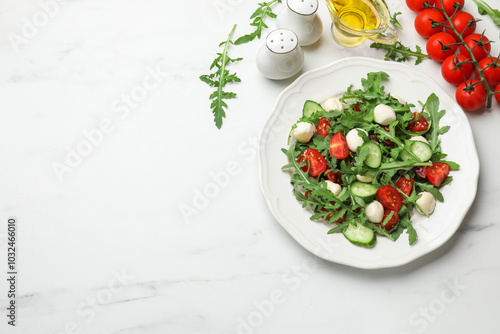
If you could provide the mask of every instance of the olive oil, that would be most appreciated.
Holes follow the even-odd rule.
[[[372,30],[378,29],[381,23],[381,17],[371,0],[327,0],[327,3],[331,12],[335,14],[339,19],[347,25],[355,29]]]

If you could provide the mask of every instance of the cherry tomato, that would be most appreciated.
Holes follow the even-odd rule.
[[[443,15],[440,11],[436,9],[429,8],[423,10],[417,14],[414,24],[416,30],[419,35],[425,38],[429,38],[436,33],[441,32],[444,28],[441,26],[437,26],[436,23],[440,23],[443,24],[445,20]]]
[[[468,48],[472,50],[475,60],[479,62],[479,61],[488,56],[491,49],[491,43],[489,43],[489,39],[485,36],[481,36],[481,34],[474,33],[466,37],[464,41]],[[470,58],[470,54],[462,44],[460,47],[460,53]]]
[[[479,67],[483,70],[483,74],[487,83],[491,87],[496,87],[500,82],[500,64],[499,60],[495,57],[490,56],[483,59],[478,63]],[[476,79],[480,78],[477,68],[475,71]]]
[[[456,14],[452,17],[452,23],[454,27],[457,31],[464,38],[475,32],[476,28],[475,18],[468,12],[461,11]],[[456,41],[459,42],[460,38],[451,30],[449,25],[447,22],[445,27],[449,27],[445,31],[449,32],[450,34],[454,36]],[[469,26],[469,21],[471,23]]]
[[[442,65],[441,70],[442,75],[445,80],[449,83],[456,85],[458,85],[462,83],[466,80],[470,79],[473,71],[473,63],[468,63],[460,64],[460,63],[471,60],[467,56],[460,54],[456,54],[450,56],[446,58]]]
[[[329,134],[328,130],[331,126],[331,124],[329,120],[325,117],[322,117],[318,123],[318,124],[316,128],[316,134],[317,134],[324,138]]]
[[[447,177],[449,173],[450,169],[450,167],[448,164],[440,162],[434,162],[433,165],[428,167],[427,169],[426,176],[430,183],[437,187],[441,185]]]
[[[326,161],[319,151],[311,148],[308,148],[298,157],[297,162],[300,163],[307,160],[307,165],[300,168],[305,172],[309,170],[309,174],[313,177],[315,177],[326,170]]]
[[[390,185],[381,186],[377,191],[376,195],[377,199],[382,205],[386,209],[397,211],[401,208],[402,203],[402,199],[399,193],[396,188]]]
[[[338,159],[343,159],[349,156],[349,148],[347,144],[346,139],[342,133],[341,132],[337,132],[331,137],[330,142],[330,156],[333,157],[335,156]]]
[[[418,12],[424,9],[424,5],[426,2],[430,5],[434,5],[434,4],[436,0],[405,0],[408,7],[409,8],[413,11]]]
[[[407,129],[411,131],[412,132],[418,132],[427,130],[429,125],[427,119],[422,115],[421,115],[417,112],[413,112],[413,118],[409,123],[407,127]]]
[[[482,107],[485,103],[487,99],[487,93],[483,83],[476,84],[479,80],[468,80],[457,87],[456,94],[456,98],[457,102],[464,110],[469,111],[474,111]],[[471,84],[475,84],[472,88],[465,88]]]
[[[463,8],[465,0],[437,0],[435,2],[435,7],[444,9],[444,10],[448,16],[451,16],[456,10],[460,11]],[[443,2],[443,5],[441,5],[441,1]]]
[[[414,181],[413,177],[406,178],[404,175],[397,180],[395,184],[397,188],[398,188],[404,193],[408,196],[409,196],[412,190]]]
[[[399,220],[399,216],[398,213],[392,210],[385,209],[382,221],[380,224],[385,230],[389,232],[393,230],[396,226],[397,225]],[[394,212],[391,218],[384,224],[384,222],[391,212]]]
[[[341,173],[339,172],[334,173],[331,169],[327,169],[325,172],[325,175],[327,178],[329,180],[340,185],[343,185],[343,182],[341,177]]]
[[[417,176],[418,175],[420,177],[425,179],[426,178],[427,166],[417,166],[413,168]]]
[[[448,33],[444,32],[440,32],[431,36],[428,40],[426,45],[426,49],[429,56],[434,60],[438,62],[443,62],[448,56],[452,55],[456,52],[457,48],[456,42],[454,37]]]

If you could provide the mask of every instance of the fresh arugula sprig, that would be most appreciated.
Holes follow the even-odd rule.
[[[424,53],[423,53],[420,46],[416,45],[416,49],[414,52],[411,48],[404,46],[399,40],[394,44],[384,44],[375,42],[370,45],[370,48],[379,49],[384,49],[386,52],[384,60],[390,60],[394,61],[399,62],[409,61],[411,57],[415,57],[415,65],[420,64],[424,59],[428,59],[431,57]]]
[[[388,5],[385,1],[386,0],[382,0],[389,12],[390,20],[391,23],[398,28],[402,30],[403,30],[403,28],[400,22],[398,21],[397,16],[401,15],[403,13],[399,12],[394,13],[391,15]]]
[[[492,7],[488,5],[485,1],[479,0],[474,0],[474,1],[477,5],[479,14],[484,15],[489,15],[492,19],[495,24],[499,26],[500,26],[500,10],[492,8]]]
[[[273,12],[271,7],[275,3],[281,3],[281,0],[272,0],[268,2],[259,3],[259,6],[255,12],[251,15],[250,19],[253,19],[253,21],[250,25],[256,28],[252,33],[240,37],[233,43],[238,45],[250,42],[256,38],[260,39],[263,28],[269,28],[264,21],[267,17],[274,18],[278,16]]]
[[[226,68],[228,64],[243,60],[240,58],[233,59],[228,56],[228,48],[232,43],[231,38],[236,28],[236,25],[234,25],[226,41],[219,44],[219,47],[224,46],[223,52],[217,54],[217,56],[210,66],[210,70],[215,69],[217,70],[210,74],[200,76],[200,79],[212,87],[216,87],[216,90],[210,95],[209,99],[212,100],[211,106],[214,116],[215,125],[220,129],[226,114],[224,108],[228,107],[226,102],[223,100],[235,98],[237,94],[233,92],[225,92],[223,89],[227,83],[241,82],[240,78],[235,73],[231,73]]]

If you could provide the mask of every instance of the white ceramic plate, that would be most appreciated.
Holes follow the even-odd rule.
[[[260,137],[259,150],[260,179],[262,189],[271,210],[276,219],[298,243],[314,254],[326,260],[354,267],[369,269],[393,267],[408,263],[440,247],[456,232],[473,201],[476,194],[479,169],[479,163],[471,129],[467,119],[462,110],[432,79],[403,64],[375,60],[368,58],[348,58],[306,73],[301,76],[281,93],[276,102],[271,115],[264,127]],[[396,242],[380,236],[374,248],[366,249],[352,245],[341,233],[328,235],[329,225],[309,220],[311,212],[297,201],[292,191],[289,173],[281,170],[282,166],[288,163],[286,156],[281,152],[281,148],[287,148],[287,139],[291,126],[301,117],[303,104],[306,100],[323,101],[329,97],[343,94],[348,86],[353,84],[355,88],[361,88],[361,78],[374,71],[384,71],[391,77],[383,83],[387,92],[391,92],[416,105],[420,101],[425,102],[430,93],[436,93],[440,100],[440,108],[448,111],[439,124],[451,126],[450,132],[442,136],[442,151],[448,154],[448,159],[460,163],[461,169],[452,173],[454,181],[442,190],[445,199],[444,203],[438,202],[434,213],[428,218],[417,214],[413,215],[412,222],[418,234],[418,240],[413,246],[409,246],[408,235],[404,232]]]

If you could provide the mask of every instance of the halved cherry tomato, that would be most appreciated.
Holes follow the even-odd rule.
[[[397,188],[398,188],[404,193],[408,196],[409,196],[412,190],[414,181],[413,177],[409,177],[408,180],[404,175],[397,180],[395,184]]]
[[[320,152],[312,148],[308,148],[298,157],[297,162],[300,163],[307,160],[307,165],[300,168],[305,172],[309,170],[309,174],[313,177],[315,177],[326,170],[326,161]]]
[[[433,165],[428,167],[426,173],[427,178],[431,184],[432,184],[437,187],[441,185],[447,177],[449,175],[450,167],[448,164],[441,162],[434,162]]]
[[[379,188],[376,193],[377,200],[381,203],[384,208],[395,211],[399,211],[402,204],[402,200],[401,196],[396,188],[390,185],[386,185]]]
[[[475,59],[479,62],[479,61],[488,56],[491,49],[491,43],[489,43],[489,39],[485,36],[480,34],[475,33],[465,37],[464,41],[468,48],[471,49]],[[460,45],[460,53],[470,58],[470,54],[464,46],[465,45]]]
[[[329,134],[328,130],[331,126],[331,124],[329,120],[325,117],[322,117],[318,123],[318,124],[316,128],[316,134],[317,134],[324,138]]]
[[[338,159],[343,159],[349,156],[349,148],[347,144],[346,138],[344,136],[341,132],[337,132],[331,137],[330,142],[330,156],[333,157],[335,156]]]
[[[340,185],[343,185],[343,182],[341,177],[341,173],[339,172],[334,173],[331,169],[327,169],[325,172],[325,175],[328,179],[329,180]]]
[[[457,48],[456,42],[453,36],[446,32],[440,32],[431,36],[428,40],[426,45],[426,49],[429,56],[434,60],[438,62],[442,62],[448,57],[456,52]]]
[[[382,221],[380,224],[385,230],[389,232],[390,231],[394,229],[398,223],[399,219],[399,217],[398,213],[392,210],[385,209]],[[391,218],[384,224],[385,219],[388,217],[391,212],[394,212]]]
[[[469,13],[462,11],[455,14],[452,18],[452,23],[454,27],[457,31],[464,38],[475,32],[476,28],[475,18]],[[444,29],[456,38],[454,39],[458,42],[460,41],[459,37],[450,29],[450,24],[449,26],[448,21],[445,26],[448,28]]]
[[[413,11],[418,12],[423,10],[424,9],[424,5],[426,2],[430,5],[434,5],[434,4],[436,0],[405,0],[408,7],[409,8]]]
[[[418,34],[424,38],[428,38],[437,33],[443,31],[443,26],[437,24],[443,24],[445,20],[443,15],[441,11],[432,8],[428,8],[423,10],[416,15],[414,23],[415,27]]]
[[[427,168],[429,166],[417,166],[413,168],[417,176],[418,175],[420,177],[425,179],[426,178]]]
[[[489,56],[481,60],[478,64],[481,69],[483,69],[483,74],[486,81],[490,87],[496,87],[500,82],[500,63],[497,59],[497,57],[493,57]],[[477,79],[479,79],[479,74],[476,68],[475,73]]]
[[[443,63],[441,68],[441,72],[443,77],[447,82],[455,85],[459,85],[466,80],[470,79],[473,71],[473,67],[472,63],[467,63],[459,64],[466,61],[471,61],[467,56],[457,53],[459,54],[452,55],[445,59]]]
[[[418,132],[427,130],[429,125],[427,119],[422,115],[421,115],[417,112],[413,112],[414,117],[413,118],[410,122],[407,127],[408,130],[412,132]]]
[[[473,111],[477,110],[482,107],[485,103],[487,99],[487,93],[483,83],[479,82],[478,84],[478,80],[468,80],[457,87],[456,94],[456,101],[464,110],[469,111]],[[473,84],[475,85],[469,90],[465,87],[470,85]]]
[[[448,16],[451,16],[456,10],[459,11],[463,8],[465,1],[465,0],[436,0],[434,5],[438,8],[442,8],[446,12]],[[443,5],[441,5],[441,1],[443,2]],[[457,7],[454,6],[456,5]]]

